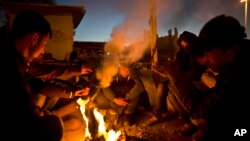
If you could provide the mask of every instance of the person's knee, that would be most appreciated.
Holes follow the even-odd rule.
[[[46,96],[42,94],[38,94],[38,95],[34,97],[34,99],[35,105],[41,108],[44,106],[45,102],[47,97]]]
[[[47,139],[45,140],[53,141],[57,141],[61,140],[62,136],[63,136],[63,132],[64,128],[63,122],[61,118],[55,115],[48,115],[41,118],[42,123],[41,124],[42,126],[40,130],[42,130],[43,136],[43,137]]]
[[[82,121],[80,119],[72,118],[73,119],[68,119],[64,121],[64,127],[65,131],[74,131],[80,129],[82,125]]]

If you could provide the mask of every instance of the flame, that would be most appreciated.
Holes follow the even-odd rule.
[[[117,132],[113,130],[111,130],[107,132],[106,129],[106,128],[103,115],[95,108],[93,112],[96,119],[99,125],[98,126],[98,135],[96,136],[100,137],[103,136],[105,140],[106,141],[117,141],[119,138],[121,134],[121,131],[117,131]],[[80,106],[80,109],[86,124],[85,133],[85,138],[92,139],[88,126],[88,119],[85,114],[85,105],[90,101],[89,98],[86,100],[82,100],[80,97],[77,101],[77,102]]]
[[[85,114],[85,105],[89,102],[89,98],[86,100],[84,100],[80,98],[77,100],[77,102],[80,106],[80,110],[82,114],[84,120],[86,124],[85,131],[85,138],[87,138],[92,139],[88,126],[88,119]]]

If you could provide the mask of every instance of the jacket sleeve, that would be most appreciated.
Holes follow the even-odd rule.
[[[31,89],[34,94],[42,94],[48,97],[52,97],[69,98],[73,98],[76,90],[77,89],[70,86],[62,85],[48,81],[45,81],[38,78],[34,78],[32,79],[31,79],[29,83],[30,83]]]
[[[111,101],[113,101],[115,99],[115,95],[112,89],[110,88],[112,87],[105,87],[107,88],[103,88],[103,93],[105,97]]]
[[[130,95],[138,95],[144,91],[144,87],[142,81],[140,77],[140,73],[139,70],[135,69],[132,71],[131,78],[132,79],[133,79],[135,83],[135,84],[132,88],[127,94],[128,97],[130,97]]]
[[[32,63],[28,68],[28,73],[30,76],[31,77],[47,79],[52,78],[65,77],[69,78],[73,76],[77,76],[81,75],[81,65],[62,65],[50,64]]]

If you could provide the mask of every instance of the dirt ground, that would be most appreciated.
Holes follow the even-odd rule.
[[[142,108],[142,109],[137,110],[134,124],[131,126],[121,128],[125,131],[126,136],[125,140],[128,141],[191,141],[191,137],[189,136],[183,136],[178,133],[178,131],[184,124],[184,120],[177,116],[173,118],[166,121],[163,121],[159,123],[149,126],[141,126],[141,122],[142,123],[147,119],[148,119],[150,115],[147,111]],[[87,141],[84,137],[85,129],[85,123],[83,120],[82,125],[82,126],[79,130],[75,131],[71,131],[65,132],[64,136],[62,140],[63,141]],[[79,117],[80,119],[81,117],[81,113],[78,113]]]

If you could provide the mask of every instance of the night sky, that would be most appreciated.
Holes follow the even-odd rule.
[[[86,11],[85,15],[76,30],[76,33],[74,39],[76,41],[108,41],[115,30],[126,27],[126,32],[134,35],[135,30],[143,28],[145,29],[149,29],[149,4],[148,0],[55,0],[56,3],[60,5],[72,5],[83,6]],[[207,21],[215,16],[222,14],[229,15],[234,17],[239,20],[239,22],[244,26],[245,3],[241,3],[240,0],[157,0],[157,31],[159,36],[164,36],[168,34],[168,30],[177,27],[180,34],[185,30],[190,31],[198,35],[199,32],[202,27]],[[249,23],[248,26],[250,28]]]

